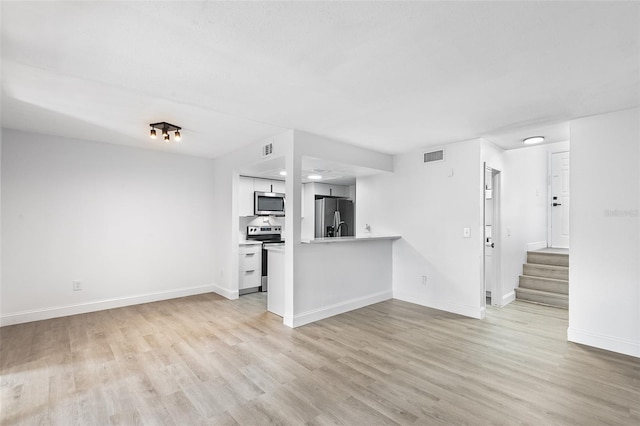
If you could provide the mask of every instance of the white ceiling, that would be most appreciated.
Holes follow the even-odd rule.
[[[342,185],[350,185],[355,184],[356,178],[384,173],[379,170],[317,158],[304,156],[302,159],[302,170],[301,179],[302,183],[317,182],[317,180],[309,179],[308,175],[318,175],[322,178],[319,182]],[[279,173],[285,169],[285,158],[283,156],[265,160],[261,160],[253,164],[247,164],[239,170],[240,175],[280,180],[285,180],[285,177]]]
[[[2,127],[214,157],[290,129],[299,129],[388,153],[398,153],[482,136],[505,148],[518,147],[523,136],[565,129],[569,119],[640,105],[640,3],[634,2],[54,2],[1,2],[2,34]],[[149,140],[149,122],[167,121],[183,127],[183,142],[178,145]]]

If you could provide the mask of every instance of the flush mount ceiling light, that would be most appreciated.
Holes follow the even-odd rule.
[[[532,136],[534,137],[529,137],[524,139],[523,142],[525,144],[535,144],[543,142],[546,139],[542,136]]]
[[[181,127],[165,122],[161,122],[155,123],[150,124],[151,129],[150,136],[152,139],[156,139],[156,128],[161,129],[164,141],[170,141],[170,136],[168,132],[170,131],[174,131],[174,137],[177,142],[181,141],[181,135],[180,133]]]
[[[313,175],[308,175],[307,178],[311,180],[318,180],[322,179],[322,176],[320,175],[315,174]]]
[[[278,173],[282,176],[286,176],[287,174],[288,173],[284,170],[283,170]]]

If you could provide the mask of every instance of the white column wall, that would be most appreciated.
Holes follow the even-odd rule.
[[[571,341],[640,357],[640,109],[633,109],[571,121],[571,163],[570,168],[571,190],[570,233],[569,325],[568,337]]]

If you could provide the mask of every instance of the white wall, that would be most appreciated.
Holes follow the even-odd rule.
[[[212,217],[216,209],[212,196],[214,177],[212,161],[205,159],[2,129],[2,140],[2,325],[211,291],[213,280],[212,260],[215,256],[213,244],[215,233]],[[72,292],[72,280],[81,280],[84,290]]]
[[[640,159],[640,108],[575,120],[571,122],[571,157],[570,176],[571,182],[570,245],[571,249],[569,289],[569,320],[568,339],[571,341],[640,357]]]
[[[293,326],[298,326],[392,298],[392,240],[379,240],[378,241],[346,242],[323,244],[303,244],[299,245],[298,268],[300,272],[294,295],[294,309]]]
[[[446,162],[423,164],[422,151],[395,156],[394,174],[362,178],[357,181],[358,207],[356,213],[359,234],[363,234],[365,224],[370,224],[372,234],[395,234],[403,236],[393,245],[393,294],[395,298],[477,318],[484,317],[482,294],[482,180],[482,165],[480,155],[480,139],[446,145]],[[463,230],[466,226],[471,229],[471,238],[463,238]],[[427,276],[427,285],[422,285],[422,276]]]

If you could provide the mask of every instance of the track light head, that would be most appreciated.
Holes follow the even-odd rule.
[[[164,133],[164,141],[167,141],[167,143],[170,139],[170,137],[168,133]]]
[[[181,135],[179,131],[180,130],[176,130],[174,134],[174,137],[177,142],[180,142],[181,140]]]

